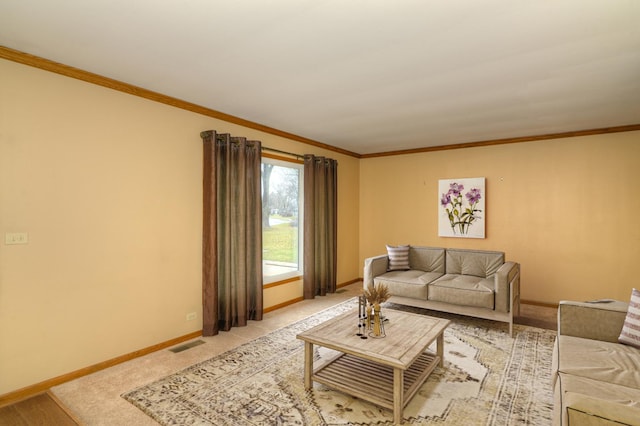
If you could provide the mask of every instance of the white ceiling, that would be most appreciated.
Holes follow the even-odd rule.
[[[363,154],[636,124],[640,124],[640,0],[139,0],[0,0],[0,45],[49,59],[346,150]]]

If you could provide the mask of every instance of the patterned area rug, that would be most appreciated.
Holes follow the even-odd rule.
[[[162,424],[168,425],[393,425],[393,417],[391,411],[315,383],[313,391],[305,391],[303,381],[303,365],[304,345],[295,335],[357,305],[357,298],[340,304],[215,357],[121,396]],[[438,366],[404,410],[404,423],[426,425],[551,425],[552,397],[550,382],[551,356],[555,332],[521,325],[514,325],[514,339],[508,337],[506,324],[426,311],[387,303],[382,309],[395,309],[441,316],[453,320],[445,333],[444,369]],[[315,365],[336,354],[321,348],[315,354]],[[357,319],[354,319],[354,334],[356,329]]]

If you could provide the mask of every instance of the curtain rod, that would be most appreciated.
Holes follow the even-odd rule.
[[[264,151],[269,151],[287,155],[292,156],[298,159],[304,159],[304,155],[301,155],[280,150],[263,146],[262,149]]]

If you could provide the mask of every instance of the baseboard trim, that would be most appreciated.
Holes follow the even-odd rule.
[[[264,309],[263,312],[266,313],[271,312],[284,307],[291,305],[304,300],[304,297],[299,297],[292,299],[277,305],[272,306]],[[361,278],[357,278],[340,284],[337,284],[336,288],[341,288],[357,282],[362,280]]]
[[[302,297],[296,297],[298,298],[291,299],[285,302],[266,308],[262,311],[265,313],[271,312],[276,310],[293,304],[301,301],[304,300]]]
[[[154,345],[96,364],[50,379],[8,393],[0,396],[0,407],[12,404],[29,398],[47,391],[52,387],[62,384],[105,369],[134,359],[181,343],[202,336],[202,331],[200,330]],[[277,305],[272,306],[264,309],[264,313],[270,312],[291,305],[305,299],[298,297]],[[363,280],[361,278],[357,278],[337,285],[337,289]]]
[[[553,303],[541,302],[529,300],[521,300],[520,302],[521,304],[525,304],[543,307],[553,308],[557,309],[559,305],[557,303]]]
[[[175,345],[202,336],[202,331],[201,330],[154,345],[108,360],[56,377],[17,390],[0,396],[0,407],[12,404],[29,398],[47,391],[52,387],[62,384],[105,369],[134,359]]]
[[[337,285],[337,289],[338,288],[344,287],[363,280],[362,278],[356,278],[351,280]]]

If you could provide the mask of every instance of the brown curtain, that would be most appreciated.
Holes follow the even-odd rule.
[[[261,320],[263,313],[262,275],[261,172],[261,142],[209,131],[201,132],[204,147],[203,212],[203,336],[215,335],[220,330],[228,330],[234,326],[245,326],[248,320]]]
[[[303,294],[305,299],[313,298],[317,295],[325,295],[336,291],[337,264],[337,161],[332,159],[310,155],[305,155],[304,160],[304,271]]]

